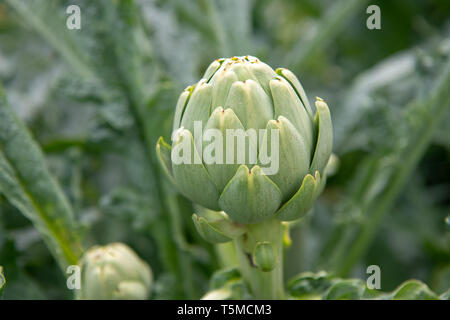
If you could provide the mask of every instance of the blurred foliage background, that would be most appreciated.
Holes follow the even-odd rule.
[[[199,298],[206,292],[211,274],[222,266],[216,249],[198,237],[191,221],[192,205],[165,182],[155,161],[154,145],[161,134],[170,139],[170,128],[175,104],[181,90],[199,79],[210,62],[217,58],[248,54],[256,56],[273,67],[287,67],[297,74],[312,102],[316,95],[326,100],[332,112],[335,138],[334,152],[339,157],[339,166],[314,208],[291,232],[292,246],[287,250],[286,279],[299,272],[324,270],[343,277],[367,278],[366,267],[372,264],[380,265],[382,291],[390,291],[407,279],[416,278],[428,284],[433,291],[441,293],[450,288],[450,234],[449,230],[450,198],[450,66],[450,2],[445,0],[389,1],[338,0],[286,0],[282,1],[254,0],[97,0],[0,0],[0,80],[12,108],[25,123],[44,152],[46,162],[67,197],[75,215],[76,230],[85,247],[119,241],[126,243],[151,265],[156,279],[153,298]],[[3,267],[7,283],[1,295],[5,299],[71,299],[73,294],[66,288],[65,278],[37,230],[6,197],[0,196],[0,263]],[[366,7],[376,3],[381,9],[381,30],[366,29]],[[81,30],[66,29],[66,7],[72,4],[81,7]]]

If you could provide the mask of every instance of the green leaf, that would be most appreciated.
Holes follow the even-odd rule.
[[[228,282],[238,280],[240,280],[241,276],[239,269],[238,269],[234,267],[233,268],[229,268],[217,271],[212,275],[210,282],[210,289],[215,290],[213,289],[218,289],[222,287]]]
[[[225,104],[224,108],[231,108],[237,116],[245,129],[264,129],[267,123],[273,116],[272,104],[268,95],[264,91],[257,81],[247,78],[245,79],[247,80],[234,82],[231,87],[227,98]]]
[[[274,118],[279,118],[279,116],[284,116],[292,123],[299,133],[308,152],[312,149],[314,132],[313,123],[311,118],[297,94],[290,84],[285,78],[279,76],[275,79],[270,81],[270,87],[274,104]],[[309,162],[310,158],[305,159]]]
[[[249,148],[245,150],[238,150],[238,144],[234,145],[234,150],[228,150],[228,146],[230,142],[226,132],[230,129],[237,130],[244,130],[244,127],[236,115],[231,108],[225,109],[225,110],[221,107],[217,107],[213,112],[206,125],[205,132],[207,132],[211,129],[219,130],[222,134],[221,141],[216,141],[217,137],[211,137],[213,141],[212,143],[205,139],[203,142],[203,146],[204,154],[210,155],[210,148],[208,145],[214,146],[215,143],[221,142],[222,150],[215,148],[214,151],[215,156],[220,159],[212,159],[208,160],[207,157],[204,157],[204,165],[216,186],[219,192],[223,191],[227,183],[232,179],[239,167],[239,163],[238,156],[239,152],[245,152],[245,158],[247,162],[252,151],[256,153],[257,146],[253,145],[248,137],[245,137],[245,146],[249,145]],[[228,161],[226,157],[233,153],[234,157],[233,161]],[[235,140],[234,135],[230,139]]]
[[[332,149],[333,137],[331,117],[329,109],[326,103],[322,99],[318,98],[315,104],[317,110],[315,118],[317,137],[314,154],[309,172],[313,173],[317,170],[322,175],[331,155]]]
[[[212,86],[202,79],[195,87],[186,106],[183,114],[181,120],[181,127],[183,127],[191,132],[194,132],[194,121],[201,121],[203,127],[205,125],[210,115],[211,104],[212,100]]]
[[[4,285],[5,287],[6,281],[6,280],[3,273],[3,268],[4,267],[0,266],[0,293],[1,295]]]
[[[185,152],[189,153],[189,159],[185,158],[187,163],[182,162],[178,165],[175,160],[172,163],[172,169],[176,184],[181,192],[188,198],[205,207],[214,210],[219,210],[218,204],[219,194],[215,186],[203,164],[201,163],[200,156],[196,148],[191,132],[185,129],[179,129],[178,134],[174,142],[172,150],[172,161],[174,158],[174,154],[182,150],[184,155]],[[201,186],[201,188],[197,187],[192,186]]]
[[[306,146],[304,137],[300,135],[291,122],[283,116],[279,116],[277,120],[270,120],[267,124],[266,131],[263,137],[259,158],[259,162],[264,163],[262,158],[270,154],[272,158],[272,162],[278,161],[278,170],[273,174],[267,175],[269,179],[275,183],[282,193],[283,196],[282,201],[287,201],[296,193],[304,176],[308,173],[310,162],[310,149]],[[279,150],[271,150],[276,143]],[[267,170],[266,165],[261,164],[262,169]],[[278,156],[277,160],[274,155]],[[270,166],[274,166],[271,162]]]
[[[14,113],[11,107],[7,104],[5,96],[0,91],[0,192],[4,194],[7,199],[28,218],[30,219],[41,234],[48,247],[64,271],[66,266],[76,264],[82,252],[79,236],[71,207],[57,182],[50,173],[47,167],[44,156],[39,147],[21,121]]]
[[[191,96],[193,89],[194,91],[194,86],[189,86],[180,95],[176,105],[173,124],[173,129],[171,130],[175,130],[180,127],[181,121],[183,115],[187,104]]]
[[[294,73],[287,69],[283,68],[277,68],[276,73],[286,79],[295,90],[297,94],[303,105],[312,119],[312,110],[308,99],[303,87],[300,82],[294,74]]]
[[[332,285],[333,281],[332,277],[322,270],[321,272],[316,273],[306,272],[300,274],[291,280],[288,284],[288,291],[291,296],[302,299],[320,299],[327,289]]]
[[[201,298],[204,300],[233,300],[250,299],[252,298],[245,284],[242,280],[240,271],[236,268],[232,267],[234,268],[230,268],[216,271],[213,275],[210,281],[210,290]]]
[[[208,210],[204,209],[206,210],[202,210],[203,215],[193,214],[192,218],[194,222],[195,226],[197,230],[204,239],[212,243],[222,243],[227,242],[242,235],[247,229],[243,226],[235,223],[231,221],[225,213],[217,211]]]
[[[427,285],[426,285],[420,281],[416,280],[408,280],[399,286],[388,298],[394,300],[436,300],[438,299],[437,295],[430,290]]]
[[[318,52],[323,51],[327,51],[327,47],[332,43],[338,34],[342,33],[344,29],[349,23],[353,17],[358,15],[362,12],[364,5],[369,1],[365,0],[341,0],[339,1],[334,1],[332,7],[328,8],[327,12],[321,18],[318,24],[318,28],[315,29],[308,41],[297,41],[297,44],[288,53],[285,59],[285,63],[289,68],[302,70],[311,65],[314,60],[317,56]]]
[[[323,300],[357,300],[362,298],[366,289],[365,285],[363,281],[359,279],[347,279],[349,280],[344,280],[334,283],[324,295]]]
[[[192,218],[195,226],[200,235],[207,241],[211,242],[212,243],[223,243],[231,241],[232,239],[223,233],[218,229],[216,228],[211,224],[203,217],[201,217],[195,214],[193,214]]]
[[[156,149],[156,151],[157,157],[164,172],[174,185],[176,185],[173,175],[172,169],[171,156],[171,147],[164,141],[163,137],[160,137],[157,142]]]
[[[298,219],[305,215],[312,207],[318,185],[318,181],[311,175],[307,174],[303,180],[302,185],[293,197],[288,201],[277,211],[276,216],[279,219],[283,221],[289,221]]]
[[[439,299],[444,300],[450,300],[450,287],[448,290],[443,293],[439,296]]]
[[[65,26],[64,16],[57,14],[59,8],[55,8],[55,3],[42,0],[25,1],[17,0],[6,0],[7,3],[21,16],[22,20],[28,24],[36,31],[71,64],[73,68],[78,74],[87,79],[93,80],[97,80],[90,66],[87,61],[87,58],[76,44],[75,38],[70,31]]]

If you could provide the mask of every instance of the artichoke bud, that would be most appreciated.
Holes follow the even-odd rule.
[[[283,221],[295,220],[303,216],[312,206],[325,184],[325,172],[332,150],[333,139],[331,117],[327,104],[318,97],[313,112],[303,87],[293,73],[283,68],[275,70],[255,57],[246,56],[217,60],[211,63],[200,81],[182,92],[176,106],[173,126],[174,132],[171,147],[160,139],[157,148],[158,157],[164,169],[183,195],[196,203],[211,210],[224,211],[232,221],[242,224],[254,224],[276,218]],[[206,220],[196,217],[196,226],[205,234],[212,230]]]
[[[78,299],[96,300],[140,300],[147,299],[151,290],[152,280],[152,273],[150,267],[141,259],[137,255],[133,250],[124,244],[120,243],[113,243],[105,246],[94,246],[85,253],[81,261],[81,286],[77,296]]]
[[[278,263],[274,248],[272,243],[266,241],[264,242],[258,242],[255,247],[253,254],[253,262],[261,271],[268,272],[274,269],[277,263]]]

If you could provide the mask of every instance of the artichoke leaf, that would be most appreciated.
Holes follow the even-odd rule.
[[[166,143],[163,138],[164,137],[160,137],[157,142],[156,149],[156,151],[157,157],[164,172],[169,178],[171,182],[175,185],[176,185],[173,175],[172,169],[171,156],[171,146]]]
[[[313,122],[308,114],[301,101],[292,87],[287,80],[282,77],[277,77],[276,79],[270,81],[270,86],[274,103],[275,117],[283,116],[290,120],[301,136],[304,140],[304,142],[308,150],[312,150],[313,140]]]
[[[310,169],[310,172],[315,172],[317,169],[320,173],[322,175],[330,157],[332,150],[333,135],[331,117],[329,109],[326,103],[322,99],[318,98],[315,104],[317,110],[315,118],[316,129],[317,135],[317,139],[313,158]]]
[[[270,120],[267,125],[265,134],[262,141],[259,156],[260,165],[271,180],[276,184],[282,193],[283,197],[283,202],[286,201],[297,191],[299,183],[308,172],[309,166],[310,152],[303,140],[294,126],[286,117],[279,116],[278,120]],[[269,160],[270,155],[270,165],[268,169],[265,163]],[[278,133],[278,142],[276,138],[273,133]],[[275,167],[278,161],[278,168]]]
[[[312,120],[313,115],[312,110],[307,97],[306,92],[305,92],[303,87],[297,77],[290,70],[283,68],[278,68],[277,70],[276,68],[276,73],[286,79],[291,85],[295,90],[298,96],[308,113]]]
[[[300,188],[291,199],[287,202],[277,211],[276,216],[279,220],[285,221],[289,221],[296,220],[300,218],[306,214],[311,208],[313,204],[317,189],[318,181],[311,174],[307,174],[304,178]]]
[[[207,80],[206,81],[208,82],[219,69],[221,66],[224,60],[225,59],[216,59],[209,65],[202,78]]]
[[[177,102],[175,112],[173,124],[173,129],[171,130],[175,130],[180,127],[181,121],[183,115],[187,104],[190,98],[195,86],[189,86],[182,92]]]
[[[183,115],[182,114],[181,126],[190,131],[190,132],[194,132],[194,126],[196,121],[200,121],[204,125],[207,121],[210,115],[210,111],[212,99],[212,86],[206,82],[203,78],[196,86],[188,102]]]
[[[266,93],[269,97],[271,93],[270,90],[269,82],[277,77],[276,73],[271,67],[264,63],[259,61],[255,62],[250,65],[250,69],[255,77],[259,80],[258,81]]]
[[[238,81],[236,74],[233,72],[225,69],[221,69],[215,74],[210,83],[213,87],[213,92],[211,108],[212,112],[216,108],[220,106],[225,106],[226,100],[229,94],[232,84]]]
[[[253,80],[246,80],[244,81],[237,81],[231,86],[229,94],[226,100],[225,107],[227,108],[231,107],[246,129],[264,129],[268,121],[273,118],[273,109],[270,99],[259,84]]]
[[[232,239],[216,228],[203,217],[201,217],[194,213],[192,217],[196,229],[203,239],[209,242],[214,243],[223,243],[231,241]]]
[[[171,154],[172,164],[172,170],[174,178],[181,193],[185,195],[188,198],[207,208],[214,210],[219,210],[218,204],[219,194],[206,169],[203,164],[195,146],[192,134],[187,129],[180,129],[177,133],[174,142]],[[177,145],[184,145],[188,147],[183,148],[183,158],[188,161],[179,162],[179,160],[175,161],[174,160],[179,149]],[[191,154],[186,157],[184,152],[190,152]]]
[[[234,135],[229,137],[226,130],[233,130],[232,132],[244,131],[244,127],[232,109],[225,110],[221,107],[217,107],[213,112],[206,125],[205,132],[203,138],[204,165],[220,193],[224,189],[226,185],[235,174],[241,164],[249,163],[249,156],[252,151],[255,155],[257,146],[252,144],[249,138],[245,136],[245,152],[243,161],[239,162],[239,156],[244,150],[240,149]],[[209,137],[209,132],[216,133],[216,135]],[[234,141],[227,141],[230,137]],[[214,141],[209,142],[210,139]]]
[[[221,212],[214,211],[215,215],[212,217],[210,213],[207,217],[198,215],[194,213],[192,217],[195,226],[200,235],[206,240],[212,243],[222,243],[230,241],[235,238],[240,236],[246,232],[246,228],[242,226],[231,221],[226,215]]]
[[[281,203],[281,193],[278,187],[266,176],[262,172],[260,167],[256,165],[250,171],[246,165],[241,165],[235,175],[226,186],[219,199],[219,204],[222,210],[226,212],[233,221],[244,224],[256,223],[266,220],[272,216],[279,207]]]

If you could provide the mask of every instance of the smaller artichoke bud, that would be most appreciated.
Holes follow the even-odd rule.
[[[152,282],[152,273],[150,267],[130,248],[124,244],[120,243],[113,243],[105,246],[95,246],[88,250],[84,255],[81,262],[81,288],[78,293],[77,299],[112,300],[142,300],[148,298]]]
[[[277,263],[277,257],[275,251],[272,244],[267,241],[262,242],[258,242],[255,247],[253,255],[254,264],[260,269],[265,272],[270,271],[274,269]]]

